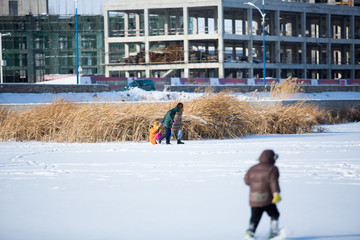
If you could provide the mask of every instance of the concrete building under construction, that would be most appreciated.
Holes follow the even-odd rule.
[[[16,82],[40,82],[46,80],[46,75],[53,74],[61,74],[70,75],[76,73],[76,21],[74,15],[49,15],[48,10],[49,0],[0,0],[0,33],[10,33],[11,36],[3,37],[2,41],[4,65],[3,68],[5,83]],[[83,15],[78,17],[78,30],[79,64],[81,68],[80,74],[93,75],[104,75],[104,36],[103,15]]]
[[[46,75],[51,74],[76,74],[76,59],[75,16],[41,15],[27,15],[25,16],[0,16],[0,31],[3,33],[7,32],[11,33],[11,37],[5,37],[2,39],[3,45],[3,57],[6,61],[6,66],[4,66],[4,82],[40,82],[46,80]],[[103,21],[103,16],[79,16],[78,20],[79,42],[79,63],[82,69],[81,74],[93,75],[94,74],[104,74],[104,68],[103,64],[104,60]]]
[[[144,0],[134,1],[125,0],[116,2],[105,2],[104,12],[105,53],[105,71],[107,76],[133,77],[167,77],[171,76],[186,77],[251,78],[263,78],[263,55],[262,18],[257,9],[245,4],[247,0],[200,0],[184,1],[154,0],[150,1]],[[351,79],[360,78],[360,6],[347,6],[313,3],[319,1],[303,2],[268,0],[265,3],[265,37],[266,77],[283,78],[291,76],[301,78],[334,78],[332,79],[345,78]]]

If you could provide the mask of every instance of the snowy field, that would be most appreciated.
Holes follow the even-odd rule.
[[[80,144],[25,142],[0,142],[0,240],[197,240],[241,240],[248,225],[250,210],[248,203],[248,188],[243,181],[244,174],[264,149],[273,149],[280,155],[277,164],[280,170],[281,201],[278,205],[280,212],[280,227],[286,230],[288,240],[324,240],[333,239],[360,240],[360,123],[325,126],[328,132],[300,135],[283,135],[249,136],[242,139],[220,140],[185,141],[185,145],[152,145],[147,142]],[[257,239],[267,239],[270,221],[265,214],[256,233]]]

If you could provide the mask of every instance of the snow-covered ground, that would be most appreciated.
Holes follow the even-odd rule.
[[[360,239],[360,123],[325,126],[328,132],[300,135],[282,135],[248,136],[242,139],[220,140],[186,141],[186,145],[152,145],[146,142],[79,144],[27,142],[0,142],[0,240],[64,240],[104,240],[232,240],[242,239],[249,220],[248,189],[243,182],[243,177],[247,169],[254,164],[261,151],[267,148],[273,149],[281,156],[277,162],[281,175],[280,181],[283,201],[278,205],[281,214],[280,225],[287,233],[287,240],[338,239],[351,240]],[[59,98],[64,98],[75,102],[170,101],[176,100],[187,101],[200,97],[202,93],[167,92],[163,91],[147,92],[137,89],[126,92],[43,94],[0,94],[0,104],[27,104],[50,103]],[[360,92],[328,92],[324,93],[294,95],[293,99],[303,98],[314,99],[360,99]],[[267,239],[270,219],[264,215],[257,232],[258,239]],[[249,94],[234,94],[241,100],[256,100]],[[273,100],[265,95],[261,100]]]
[[[273,149],[280,155],[277,164],[281,175],[280,180],[282,201],[278,205],[280,212],[280,227],[285,229],[289,240],[328,239],[360,240],[360,123],[325,126],[328,132],[300,135],[279,135],[249,136],[242,139],[186,141],[185,145],[152,145],[147,142],[81,144],[26,142],[0,142],[0,240],[11,240],[145,240],[241,240],[249,222],[248,188],[243,181],[243,177],[248,168],[256,163],[256,159],[264,149]],[[264,215],[257,232],[258,239],[266,239],[269,227],[269,217]]]
[[[204,93],[169,92],[165,91],[157,91],[147,92],[136,88],[129,91],[113,92],[87,93],[62,93],[54,94],[50,93],[34,94],[28,94],[0,93],[0,104],[23,104],[46,103],[50,103],[59,98],[63,98],[71,101],[80,102],[104,102],[143,101],[175,101],[173,100],[188,101],[203,96]],[[323,100],[332,99],[345,100],[360,99],[360,92],[325,92],[319,93],[296,94],[289,99],[314,99]],[[251,93],[233,93],[240,100],[270,100],[268,94],[259,94],[261,98],[252,96]]]

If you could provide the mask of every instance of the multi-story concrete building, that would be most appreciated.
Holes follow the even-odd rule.
[[[43,81],[45,76],[49,74],[76,74],[76,53],[75,16],[35,15],[29,15],[25,16],[0,16],[0,33],[11,32],[11,37],[3,37],[3,59],[7,61],[4,67],[4,82],[36,82]],[[82,69],[81,74],[95,75],[104,74],[104,49],[103,16],[78,16],[78,27],[79,65]]]
[[[6,62],[6,66],[4,66],[4,82],[36,82],[43,81],[45,76],[49,74],[76,74],[76,23],[74,14],[70,16],[48,15],[48,0],[0,0],[0,33],[6,33],[8,32],[12,35],[2,38],[3,52],[3,58]],[[104,39],[103,15],[90,16],[78,16],[78,28],[79,64],[82,69],[81,74],[96,75],[100,75],[104,74]]]
[[[263,50],[261,16],[257,10],[246,4],[247,0],[191,0],[180,1],[166,0],[139,1],[124,0],[116,2],[106,2],[104,19],[106,76],[159,77],[173,75],[187,77],[251,78],[262,78],[262,58]],[[283,78],[290,76],[302,78],[360,78],[360,7],[273,0],[265,0],[265,33],[266,77]]]

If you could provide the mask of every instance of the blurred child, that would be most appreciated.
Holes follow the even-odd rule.
[[[264,211],[271,217],[270,235],[269,239],[276,237],[279,233],[278,224],[279,212],[275,204],[281,202],[279,180],[279,169],[274,165],[278,157],[272,150],[264,150],[259,157],[259,163],[251,167],[246,174],[244,180],[246,184],[250,186],[250,197],[251,215],[250,222],[245,239],[254,239],[255,232]]]
[[[155,142],[157,140],[161,137],[162,137],[162,135],[159,131],[155,136],[154,138]]]
[[[178,133],[176,134],[177,140],[177,144],[183,144],[185,143],[181,141],[181,137],[183,132],[182,129],[182,117],[183,109],[183,104],[179,105],[178,106],[180,110],[180,111],[176,113],[174,117],[174,121],[171,130],[171,134],[170,138],[175,134],[173,133]]]
[[[158,123],[155,122],[154,125],[154,127],[150,129],[150,136],[149,138],[151,143],[154,145],[156,144],[156,140],[161,136],[160,129],[161,131],[161,126],[158,126]]]

